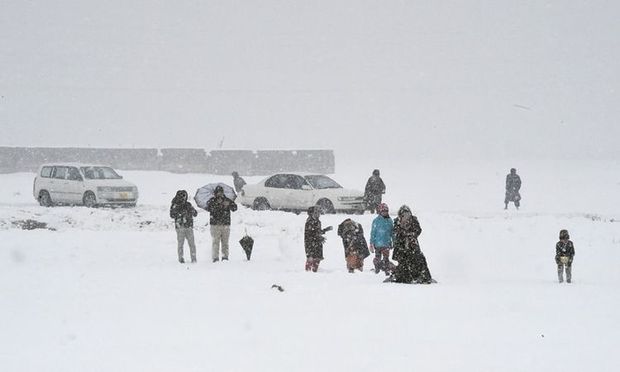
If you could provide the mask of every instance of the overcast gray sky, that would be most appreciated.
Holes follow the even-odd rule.
[[[561,152],[601,155],[618,154],[619,123],[620,1],[531,0],[509,1],[334,1],[198,1],[82,0],[34,1],[0,0],[0,146],[55,146],[216,147],[223,137],[223,148],[239,149],[296,148],[328,148],[362,156],[408,156],[445,157],[471,155],[502,157],[543,156]]]

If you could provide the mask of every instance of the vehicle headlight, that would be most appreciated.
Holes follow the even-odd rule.
[[[98,188],[97,186],[97,191],[100,192],[113,192],[113,188],[111,187],[105,187],[99,186]]]

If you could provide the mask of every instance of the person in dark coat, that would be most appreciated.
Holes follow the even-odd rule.
[[[324,233],[331,230],[331,226],[324,229],[322,229],[320,218],[320,208],[313,206],[307,210],[308,216],[305,224],[304,239],[305,252],[307,258],[305,266],[305,271],[310,271],[317,272],[321,260],[323,260],[323,244],[325,240]]]
[[[382,202],[382,196],[385,192],[386,188],[384,183],[380,176],[380,172],[377,168],[373,172],[371,177],[369,178],[365,187],[364,200],[365,200],[367,209],[369,209],[371,213],[375,213],[376,209]]]
[[[519,176],[516,172],[516,168],[511,168],[510,173],[506,176],[505,197],[505,209],[507,209],[510,201],[514,202],[516,208],[519,209],[520,204],[521,196],[519,191],[521,187],[521,180]]]
[[[197,211],[193,207],[190,202],[187,201],[188,195],[185,190],[178,190],[171,203],[170,212],[170,217],[174,219],[178,245],[177,244],[178,261],[185,264],[183,250],[184,241],[187,239],[190,248],[191,262],[196,263],[196,249],[193,230],[193,217],[197,217]]]
[[[239,176],[238,172],[234,171],[232,172],[234,188],[237,194],[241,193],[243,188],[246,184],[245,180],[241,177]]]
[[[567,230],[561,230],[559,236],[559,240],[556,245],[556,250],[555,261],[557,265],[558,279],[559,283],[563,283],[563,274],[565,268],[566,274],[566,279],[567,283],[571,283],[572,277],[572,264],[575,253],[574,245],[570,238],[569,234]]]
[[[222,260],[228,260],[229,252],[229,242],[231,218],[231,212],[237,211],[237,206],[234,201],[228,198],[224,194],[222,186],[217,185],[214,191],[214,195],[207,203],[206,210],[210,212],[210,231],[212,238],[212,258],[213,262],[219,261],[221,245]]]
[[[338,227],[337,233],[342,239],[346,263],[348,271],[352,274],[356,269],[363,272],[364,259],[370,255],[367,242],[365,238],[362,225],[348,218],[347,217]]]
[[[394,244],[393,259],[399,262],[393,275],[385,281],[406,283],[429,284],[433,282],[427,263],[426,259],[420,248],[418,238],[422,231],[417,217],[412,214],[411,210],[408,206],[404,205],[398,210],[398,216],[394,221],[394,227],[393,238]]]

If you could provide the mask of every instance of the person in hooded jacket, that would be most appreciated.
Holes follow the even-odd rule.
[[[519,192],[521,185],[521,181],[520,177],[516,172],[516,168],[511,168],[510,173],[506,176],[505,197],[505,209],[507,209],[510,201],[514,202],[516,209],[519,209],[520,205],[521,196]]]
[[[320,218],[320,209],[314,205],[307,210],[308,216],[305,224],[304,239],[305,252],[307,258],[305,266],[305,271],[310,271],[317,272],[320,263],[323,258],[323,244],[325,240],[324,234],[333,228],[330,226],[324,229],[322,229]]]
[[[243,188],[246,184],[245,180],[240,176],[239,176],[238,172],[234,171],[232,172],[234,188],[237,194],[241,193]]]
[[[390,274],[394,268],[394,264],[389,259],[389,253],[392,247],[392,242],[393,222],[389,214],[389,207],[384,203],[380,203],[377,208],[378,214],[372,223],[370,238],[370,251],[375,254],[373,261],[375,269],[375,273],[379,273],[380,271],[384,271],[386,275]]]
[[[363,272],[364,259],[370,255],[367,242],[365,238],[362,225],[348,218],[347,217],[338,227],[337,233],[342,239],[346,263],[348,271],[352,274],[356,269]]]
[[[569,234],[567,230],[561,230],[559,234],[559,240],[556,245],[556,250],[555,261],[557,265],[558,280],[561,284],[564,280],[563,278],[564,268],[566,272],[566,279],[567,283],[571,283],[572,279],[572,264],[575,253],[574,245],[570,238]]]
[[[220,247],[221,245],[222,260],[228,260],[229,252],[229,242],[231,218],[231,212],[237,211],[237,206],[234,201],[225,196],[223,187],[218,185],[214,190],[214,196],[207,201],[206,210],[210,212],[210,231],[212,238],[212,258],[213,262],[219,261],[220,253]]]
[[[412,214],[411,210],[408,206],[402,205],[398,212],[398,216],[394,221],[394,246],[393,259],[399,262],[395,270],[393,275],[385,281],[408,283],[429,284],[433,282],[427,263],[426,259],[420,248],[418,238],[422,231],[417,217]]]
[[[380,176],[380,171],[376,169],[372,171],[372,176],[369,178],[365,187],[364,199],[366,202],[367,209],[369,209],[371,213],[375,213],[378,207],[382,202],[382,194],[385,194],[386,187],[383,181]]]
[[[191,203],[187,201],[188,195],[185,190],[178,190],[171,203],[170,212],[170,217],[174,219],[178,245],[177,244],[178,261],[181,263],[185,263],[183,250],[184,242],[187,239],[190,248],[191,262],[196,263],[196,249],[193,230],[193,217],[197,217],[197,212],[191,204]]]

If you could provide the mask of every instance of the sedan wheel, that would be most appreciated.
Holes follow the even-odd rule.
[[[256,199],[253,204],[253,209],[256,210],[262,211],[271,209],[269,204],[268,201],[262,198],[258,199]]]
[[[317,206],[321,212],[321,214],[331,214],[335,213],[334,207],[332,202],[330,200],[326,199],[322,199],[317,202]]]

